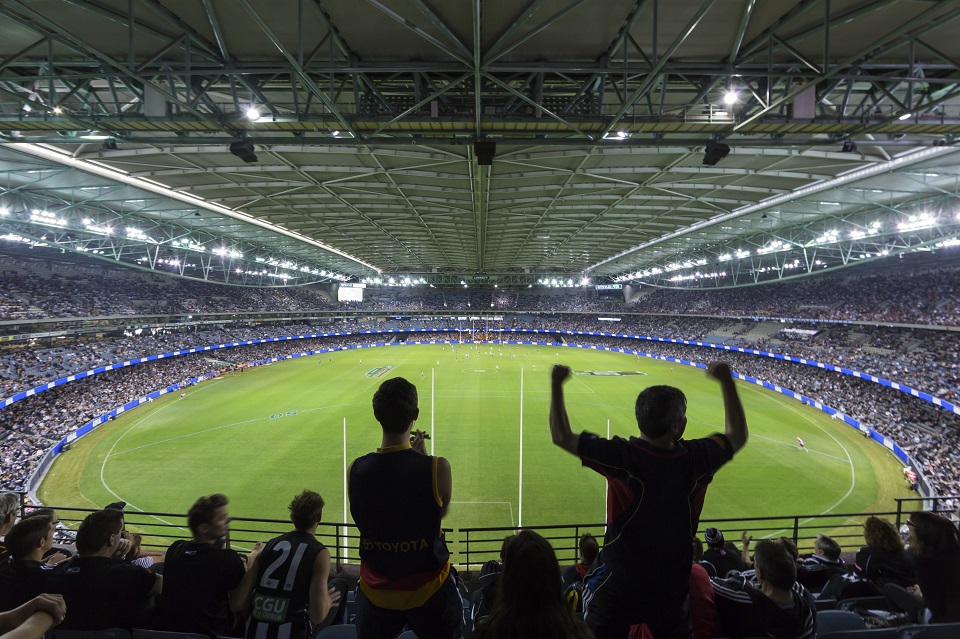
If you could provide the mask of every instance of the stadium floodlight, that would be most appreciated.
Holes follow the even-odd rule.
[[[902,115],[897,119],[900,121],[904,121],[909,119],[912,117],[912,113],[909,113],[909,112]]]
[[[738,102],[739,97],[737,92],[731,89],[725,92],[723,98],[724,104],[728,105],[732,105]]]
[[[261,115],[259,111],[256,107],[251,105],[245,112],[246,118],[252,121],[256,121],[260,119]]]
[[[9,209],[4,207],[0,207],[0,216],[5,216],[9,215],[10,211]]]

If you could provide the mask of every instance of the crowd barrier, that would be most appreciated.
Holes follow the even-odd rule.
[[[870,516],[887,518],[898,528],[908,519],[909,513],[922,507],[921,498],[897,498],[890,509],[876,512],[797,514],[728,518],[704,518],[699,523],[700,535],[706,527],[712,526],[724,530],[747,530],[757,539],[784,536],[793,540],[803,553],[813,552],[815,540],[819,534],[828,532],[845,549],[859,548],[863,541],[863,521]],[[486,560],[498,558],[503,538],[517,532],[516,526],[445,528],[447,545],[459,570],[478,570]],[[126,526],[143,536],[143,549],[164,551],[174,540],[190,538],[184,513],[136,511],[128,506],[125,515]],[[259,541],[264,541],[290,530],[290,520],[238,517],[232,517],[230,529],[225,539],[226,546],[246,553]],[[536,530],[550,542],[562,563],[577,561],[579,537],[587,531],[600,538],[605,528],[604,522],[551,525],[523,525],[524,529]],[[317,528],[317,538],[330,550],[332,560],[338,571],[345,565],[358,562],[359,535],[353,523],[337,522],[322,522]],[[72,507],[67,505],[45,504],[56,510],[63,527],[62,538],[69,539],[80,523],[93,509]],[[953,513],[940,511],[941,503],[959,496],[946,496],[933,501],[931,509],[949,515]],[[25,513],[29,507],[25,495],[20,509]]]

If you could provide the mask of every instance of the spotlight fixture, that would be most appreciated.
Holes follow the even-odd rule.
[[[738,96],[737,92],[731,89],[726,92],[723,97],[723,102],[727,105],[731,105],[735,104],[738,100]]]
[[[253,163],[259,161],[254,151],[254,143],[250,140],[241,140],[230,144],[229,147],[230,152],[247,163]]]
[[[477,164],[483,166],[481,165],[491,166],[496,153],[496,143],[491,141],[476,141],[474,144],[474,150],[477,160]]]
[[[859,153],[858,148],[856,144],[850,139],[845,139],[842,146],[841,152],[848,153]]]
[[[730,146],[721,142],[711,141],[706,144],[705,153],[702,164],[708,166],[714,166],[722,159],[726,157],[730,152]]]
[[[246,110],[245,115],[248,119],[252,121],[256,121],[260,119],[261,115],[259,111],[256,107],[251,106]]]

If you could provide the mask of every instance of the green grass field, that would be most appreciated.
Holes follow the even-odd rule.
[[[445,525],[449,529],[501,526],[597,523],[604,520],[604,480],[550,442],[548,423],[549,369],[555,362],[569,363],[578,374],[566,384],[568,407],[574,431],[587,430],[624,436],[637,435],[632,405],[639,390],[654,383],[679,386],[688,394],[688,439],[724,429],[719,385],[697,369],[623,354],[560,347],[506,346],[461,347],[457,360],[450,346],[408,346],[347,351],[286,361],[191,387],[183,400],[175,392],[124,415],[83,438],[57,460],[38,493],[44,503],[96,508],[122,498],[130,509],[183,514],[198,495],[221,491],[230,497],[233,516],[285,519],[288,499],[305,487],[319,491],[326,500],[325,521],[344,522],[344,462],[377,448],[381,431],[372,414],[371,398],[377,386],[387,377],[404,376],[418,385],[422,416],[416,427],[433,432],[435,453],[449,458],[454,474],[454,497]],[[853,429],[799,402],[746,383],[738,383],[752,435],[747,447],[718,474],[708,493],[703,519],[803,514],[846,513],[892,509],[892,496],[907,496],[896,459]],[[795,443],[802,436],[810,452],[805,454]],[[373,369],[393,367],[381,377],[372,376]],[[522,431],[522,498],[520,482],[521,427]]]

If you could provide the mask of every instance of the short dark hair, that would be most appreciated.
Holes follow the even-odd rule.
[[[50,531],[52,523],[52,517],[35,516],[28,518],[24,518],[19,522],[5,535],[4,542],[10,555],[16,559],[23,559],[36,549],[42,540],[46,538]]]
[[[290,511],[290,517],[296,529],[301,530],[305,530],[309,529],[320,521],[322,516],[322,511],[325,505],[323,498],[316,492],[305,489],[299,494],[293,498],[288,507]]]
[[[44,517],[49,518],[52,522],[56,517],[56,511],[51,508],[43,507],[34,509],[28,512],[23,515],[22,519],[25,519],[35,517]]]
[[[79,526],[76,536],[76,547],[79,555],[89,555],[95,553],[105,546],[109,541],[110,536],[121,533],[123,526],[124,513],[118,510],[106,509],[90,513]]]
[[[647,387],[638,395],[635,406],[635,414],[639,428],[642,434],[652,438],[657,438],[668,433],[671,427],[685,417],[687,402],[685,395],[679,388],[663,385]]]
[[[375,417],[385,431],[391,433],[403,433],[418,416],[418,396],[416,387],[404,378],[398,377],[384,381],[374,395],[372,403]]]
[[[204,525],[209,525],[213,520],[216,510],[227,505],[229,501],[225,495],[217,493],[207,496],[200,497],[191,507],[187,515],[188,526],[195,537],[197,535],[199,526]],[[114,510],[122,516],[122,511]]]
[[[762,580],[781,590],[791,590],[796,580],[796,564],[782,543],[770,540],[761,540],[756,546],[754,552],[754,562]]]
[[[579,548],[581,557],[584,561],[588,565],[593,563],[599,553],[599,544],[595,537],[590,533],[586,533],[580,537]]]
[[[840,558],[842,550],[840,546],[835,540],[824,534],[819,534],[815,541],[815,546],[828,560],[835,561]]]

